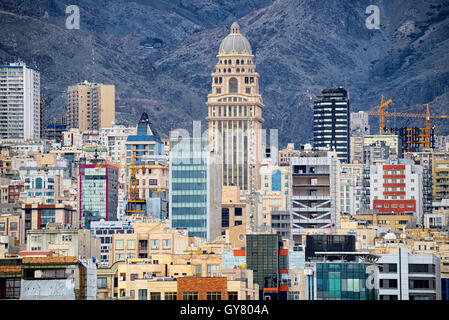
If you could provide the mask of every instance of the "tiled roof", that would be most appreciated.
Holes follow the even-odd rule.
[[[69,257],[23,257],[22,262],[24,264],[60,264],[77,263],[78,261],[77,257],[71,256],[67,256]]]

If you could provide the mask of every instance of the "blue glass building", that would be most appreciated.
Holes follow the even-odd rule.
[[[211,241],[221,234],[221,167],[218,163],[218,159],[214,154],[209,151],[208,140],[201,138],[172,138],[170,142],[171,149],[170,154],[170,166],[169,214],[170,226],[173,228],[187,228],[190,236],[196,236]]]

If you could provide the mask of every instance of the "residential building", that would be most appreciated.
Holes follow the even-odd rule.
[[[220,156],[222,167],[222,176],[220,180],[224,186],[236,185],[244,192],[250,192],[252,187],[259,190],[260,184],[258,172],[263,153],[262,146],[262,110],[264,106],[259,90],[259,75],[255,70],[254,57],[249,41],[241,34],[239,25],[235,22],[231,25],[230,32],[221,42],[217,56],[218,60],[215,70],[212,74],[212,89],[207,98],[208,115],[206,119],[208,123],[209,135],[209,146],[211,151]]]
[[[41,117],[40,82],[40,70],[29,66],[22,62],[18,62],[0,66],[0,139],[41,139]]]
[[[351,136],[363,136],[369,134],[370,134],[370,132],[369,117],[367,113],[363,111],[358,111],[360,112],[351,112],[350,115],[350,125],[351,131],[350,129]]]
[[[288,143],[286,148],[283,149],[278,151],[279,157],[278,155],[279,166],[289,166],[290,164],[290,160],[292,157],[296,157],[300,155],[301,150],[296,150],[295,147],[294,143]]]
[[[200,237],[211,241],[221,234],[221,200],[222,198],[221,167],[218,156],[208,150],[208,140],[204,138],[180,138],[173,133],[170,143],[171,147],[170,156],[170,180],[169,201],[170,223],[170,228],[187,228],[190,236]]]
[[[240,200],[240,190],[238,186],[223,186],[222,189],[221,216],[221,234],[224,235],[227,228],[234,226],[246,226],[247,220],[246,208],[246,204]]]
[[[379,164],[370,166],[370,195],[371,209],[377,210],[381,213],[393,212],[397,214],[409,213],[413,213],[418,224],[423,224],[423,195],[422,166],[414,165],[412,161],[407,159],[401,159],[395,160],[391,159],[385,164]]]
[[[444,199],[449,199],[449,153],[448,156],[445,160],[434,160],[433,163],[433,200],[437,201]]]
[[[341,214],[355,215],[358,211],[362,209],[363,185],[363,164],[341,164],[340,179],[340,206]]]
[[[67,114],[67,120],[70,128],[78,128],[80,132],[95,130],[110,127],[115,120],[115,86],[95,83],[89,83],[86,81],[69,87],[68,86],[67,97],[68,101]]]
[[[350,103],[347,91],[342,87],[332,89],[325,89],[315,98],[313,107],[314,113],[313,127],[314,137],[313,144],[315,148],[319,148],[328,147],[332,150],[336,151],[337,157],[342,163],[350,163]]]
[[[286,237],[290,237],[290,222],[289,207],[290,199],[289,195],[290,189],[290,166],[262,166],[260,170],[261,180],[262,214],[262,225],[265,226],[271,227],[275,230],[279,231],[281,236]]]
[[[73,256],[85,259],[94,259],[96,260],[100,258],[100,239],[96,238],[91,235],[89,230],[85,229],[70,228],[64,227],[62,224],[54,223],[52,224],[48,224],[46,229],[28,230],[27,235],[26,250],[30,252],[35,251],[44,251],[48,250],[52,252],[52,256]]]
[[[132,228],[131,221],[91,221],[90,227],[91,235],[96,237],[96,238],[100,239],[100,256],[97,257],[99,261],[100,265],[105,266],[109,265],[111,260],[110,257],[109,248],[112,244],[112,239],[114,234],[130,234],[134,233],[134,229]]]
[[[410,254],[406,248],[398,248],[396,253],[390,254],[382,254],[377,262],[379,269],[379,300],[441,300],[440,256],[434,255]]]
[[[135,135],[136,131],[136,128],[132,128],[121,125],[117,125],[113,123],[111,127],[104,127],[99,129],[100,142],[102,146],[107,148],[108,157],[107,160],[111,162],[116,164],[120,164],[124,162],[126,157],[126,141],[129,135]]]
[[[369,164],[373,164],[379,160],[385,160],[390,158],[395,159],[402,157],[402,145],[398,135],[390,134],[386,134],[380,135],[365,135],[363,140],[364,156],[364,163]]]

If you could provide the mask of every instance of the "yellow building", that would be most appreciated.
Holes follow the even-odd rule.
[[[115,86],[95,83],[90,83],[86,81],[82,83],[68,87],[68,115],[67,113],[68,124],[70,128],[78,128],[82,132],[95,130],[99,130],[101,128],[110,127],[115,121]]]
[[[393,232],[397,230],[402,230],[406,227],[410,227],[414,226],[415,222],[416,222],[413,216],[408,214],[400,215],[393,213],[374,213],[372,214],[368,214],[352,215],[351,217],[355,220],[367,222],[366,223],[367,226],[376,226],[380,227],[391,228]]]

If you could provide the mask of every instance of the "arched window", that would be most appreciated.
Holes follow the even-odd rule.
[[[236,62],[238,65],[240,62],[240,60],[237,59]]]
[[[236,72],[239,73],[240,71],[239,67],[238,69],[237,67]]]
[[[229,81],[229,93],[237,93],[238,91],[238,83],[237,79],[233,77]]]
[[[229,67],[228,69],[228,73],[231,73],[231,69]]]
[[[227,60],[225,60],[225,64],[227,64]]]
[[[230,58],[228,61],[228,64],[232,64],[232,62]]]
[[[272,191],[281,191],[281,181],[282,175],[280,171],[279,170],[275,170],[272,174],[272,183],[271,181],[272,187]]]

